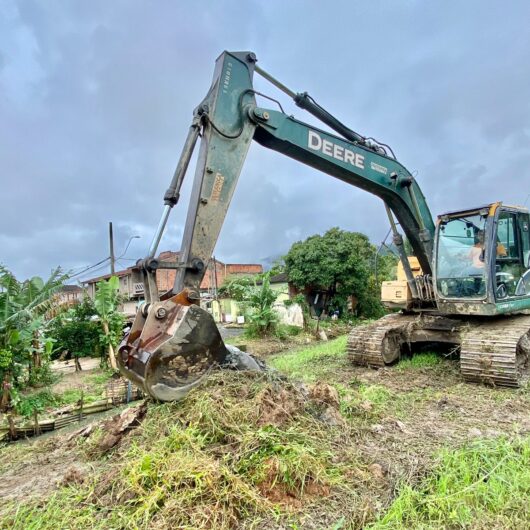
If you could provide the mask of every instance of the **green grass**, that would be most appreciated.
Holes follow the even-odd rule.
[[[429,368],[437,366],[444,363],[444,359],[440,355],[433,352],[415,353],[411,358],[400,360],[399,363],[393,368],[399,371],[414,370],[414,369]]]
[[[346,347],[347,337],[343,336],[336,339],[287,352],[278,354],[269,358],[269,364],[291,378],[310,383],[320,380],[333,385],[339,392],[341,403],[341,411],[344,416],[356,423],[364,421],[376,421],[383,415],[393,415],[400,419],[404,419],[434,393],[433,389],[419,389],[415,391],[400,393],[389,389],[382,385],[363,383],[355,379],[348,386],[342,382],[337,381],[337,374],[343,374],[349,366],[347,358]],[[416,359],[413,370],[419,366],[431,366],[439,364],[433,360],[434,354],[419,354]],[[405,370],[411,366],[402,368]]]
[[[367,420],[376,421],[382,414],[391,415],[403,420],[415,409],[424,405],[426,400],[434,398],[435,391],[429,388],[425,389],[418,389],[407,392],[397,392],[382,385],[363,383],[355,379],[348,385],[337,381],[337,374],[343,374],[349,366],[347,358],[346,347],[347,337],[343,336],[336,339],[287,352],[278,354],[269,358],[269,364],[289,377],[311,383],[320,380],[333,385],[339,392],[341,400],[341,410],[344,416],[352,420]],[[435,366],[443,362],[436,354],[419,354],[411,359],[404,361],[402,370],[416,369],[420,367]]]
[[[88,381],[93,385],[97,387],[100,386],[105,387],[105,386],[113,376],[114,372],[111,370],[105,370],[88,376]]]
[[[60,406],[62,403],[58,395],[48,390],[44,390],[27,396],[20,396],[17,400],[15,406],[17,413],[25,417],[32,417],[36,411],[39,414],[45,411],[46,409]]]
[[[406,389],[363,382],[347,370],[346,336],[269,357],[268,362],[286,376],[306,383],[304,393],[319,379],[338,389],[344,426],[331,427],[319,420],[319,403],[300,400],[300,388],[272,374],[251,376],[238,373],[214,374],[205,385],[194,390],[182,403],[149,406],[147,418],[112,454],[98,454],[98,442],[104,434],[100,431],[79,444],[97,473],[91,474],[84,484],[64,487],[44,501],[24,500],[10,503],[3,514],[0,508],[1,526],[17,529],[44,530],[62,528],[96,529],[177,528],[304,528],[349,529],[365,527],[372,520],[371,529],[526,528],[530,515],[530,438],[478,440],[462,447],[451,447],[433,455],[430,448],[420,450],[419,455],[405,442],[401,451],[398,438],[389,450],[400,451],[397,460],[410,458],[413,471],[422,457],[430,462],[419,480],[416,474],[401,484],[376,484],[370,470],[371,461],[362,447],[365,434],[370,441],[370,426],[389,418],[422,417],[427,405],[444,397],[448,390],[430,387]],[[418,369],[427,368],[439,377],[444,358],[425,352],[394,367],[401,381]],[[472,387],[474,393],[496,401],[497,393],[481,387]],[[503,400],[530,393],[530,386],[518,391],[503,391]],[[397,495],[392,504],[382,493],[384,487],[396,488]],[[281,415],[272,422],[262,421],[271,407]],[[457,393],[472,391],[462,384],[454,387]],[[106,384],[105,374],[98,374],[96,384]],[[315,524],[311,517],[324,517],[322,524]],[[285,500],[301,504],[286,505]]]
[[[63,405],[75,404],[79,403],[82,399],[85,404],[93,402],[103,398],[102,391],[92,389],[88,391],[75,388],[76,389],[68,389],[57,395],[59,399]]]
[[[346,350],[347,336],[342,336],[336,339],[303,348],[272,356],[268,360],[269,364],[281,372],[291,377],[309,382],[319,379],[325,379],[328,373],[338,369],[343,365],[347,358]]]
[[[16,404],[16,410],[18,414],[27,417],[32,417],[35,411],[40,415],[51,409],[67,405],[76,404],[82,399],[84,403],[91,403],[102,398],[107,384],[113,375],[111,371],[105,371],[99,373],[87,375],[83,380],[85,388],[70,388],[58,393],[47,389],[20,396]]]
[[[373,530],[421,528],[492,528],[515,529],[527,528],[530,520],[530,437],[512,440],[504,438],[478,441],[456,450],[446,449],[441,452],[433,469],[417,488],[405,484],[388,511],[379,521],[369,528]]]

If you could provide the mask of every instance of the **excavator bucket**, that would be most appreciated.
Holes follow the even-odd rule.
[[[174,401],[182,398],[205,378],[212,368],[223,363],[228,354],[218,329],[211,315],[196,305],[190,305],[185,296],[179,294],[167,300],[150,304],[146,316],[142,310],[138,311],[132,329],[118,349],[118,364],[123,375],[145,391],[150,396],[161,401]]]

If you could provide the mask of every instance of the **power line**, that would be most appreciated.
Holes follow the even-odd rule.
[[[84,274],[84,273],[88,271],[104,264],[108,261],[109,261],[110,257],[108,257],[94,264],[89,266],[82,270],[74,274],[73,274],[69,277],[70,279]]]
[[[91,265],[87,266],[82,270],[71,275],[71,277],[77,276],[83,274],[84,272],[94,268],[106,262],[111,258],[107,257],[102,260]]]
[[[93,276],[96,275],[98,274],[96,273],[100,273],[106,269],[107,265],[107,263],[106,263],[101,266],[91,271],[90,274],[78,279],[78,282],[83,283],[97,276]],[[107,275],[109,273],[102,273],[104,274],[100,274],[103,276]]]
[[[123,262],[123,266],[124,265],[128,268],[131,266],[123,261],[125,260],[130,261],[138,261],[136,260],[131,260],[127,258],[120,258],[122,259],[117,259],[116,262]]]

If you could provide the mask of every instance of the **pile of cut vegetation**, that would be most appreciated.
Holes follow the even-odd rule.
[[[382,473],[375,477],[356,445],[356,436],[342,416],[337,390],[323,383],[309,385],[293,384],[271,373],[256,374],[226,372],[213,375],[206,384],[195,390],[182,402],[170,404],[150,404],[127,409],[111,420],[54,440],[68,450],[68,443],[75,443],[84,460],[84,470],[67,473],[58,491],[39,499],[11,502],[1,517],[9,528],[151,528],[276,528],[283,527],[324,528],[341,527],[344,520],[360,526],[374,515],[374,499],[389,487]]]

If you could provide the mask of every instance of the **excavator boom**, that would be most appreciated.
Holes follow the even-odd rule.
[[[146,304],[139,310],[130,334],[119,349],[119,363],[122,372],[156,399],[167,401],[177,399],[202,380],[214,364],[221,364],[226,356],[226,349],[211,315],[200,307],[200,285],[216,243],[250,145],[252,140],[352,185],[379,196],[386,204],[393,224],[395,215],[412,246],[426,278],[431,274],[432,252],[435,227],[425,199],[416,181],[407,169],[389,154],[385,146],[369,140],[349,129],[321,107],[306,93],[296,94],[257,66],[255,54],[249,52],[224,52],[217,60],[212,85],[207,95],[194,112],[193,120],[173,179],[164,197],[165,208],[147,258],[137,264],[144,277]],[[178,201],[183,180],[199,135],[201,137],[198,159],[179,259],[179,263],[158,262],[156,253],[171,210]],[[292,97],[297,105],[311,113],[337,132],[340,137],[297,120],[283,112],[257,106],[253,80],[255,70]],[[176,269],[175,283],[170,291],[159,298],[156,282],[156,271],[163,268]],[[394,236],[400,251],[406,273],[408,264],[399,236]],[[414,293],[416,288],[409,268],[407,276]]]

